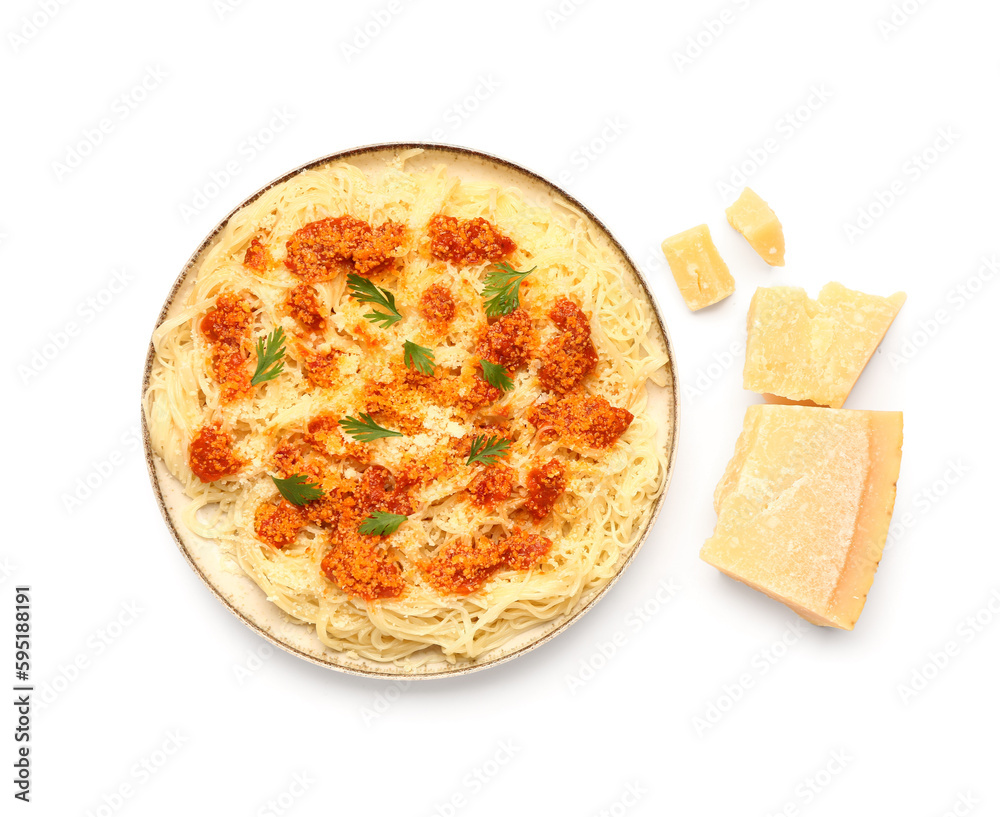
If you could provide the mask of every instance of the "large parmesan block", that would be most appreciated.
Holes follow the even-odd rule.
[[[905,300],[905,294],[900,292],[886,298],[851,290],[837,283],[828,283],[821,291],[817,300],[811,300],[803,289],[792,287],[758,288],[751,302],[747,320],[748,333],[743,388],[759,393],[774,395],[795,401],[809,401],[822,406],[841,407]]]
[[[771,266],[784,266],[785,245],[782,227],[773,210],[751,188],[744,188],[740,196],[726,211],[727,218],[732,227],[741,233],[756,252]]]
[[[814,624],[852,630],[865,604],[889,529],[901,459],[902,414],[898,412],[857,411],[785,405],[755,405],[748,408],[736,450],[715,493],[717,528],[701,549],[701,558],[726,574],[786,604],[799,615]]]
[[[679,289],[689,309],[695,311],[718,302],[734,292],[735,284],[727,266],[719,254],[713,242],[707,225],[700,225],[664,240],[661,245]]]

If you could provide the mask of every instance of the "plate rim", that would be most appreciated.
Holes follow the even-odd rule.
[[[544,176],[518,163],[481,150],[447,143],[405,141],[373,143],[334,152],[302,164],[274,179],[248,196],[216,223],[185,263],[166,296],[151,333],[144,365],[140,399],[141,428],[147,471],[160,513],[176,545],[191,568],[217,599],[239,620],[274,646],[320,667],[355,676],[391,680],[430,680],[468,675],[504,664],[549,642],[592,609],[620,579],[646,541],[660,514],[672,479],[678,448],[679,402],[677,388],[677,365],[672,343],[659,304],[642,271],[604,222],[574,196]],[[667,470],[663,487],[653,506],[643,531],[614,575],[580,608],[568,614],[558,626],[512,652],[475,664],[449,667],[431,672],[386,672],[346,666],[335,662],[336,654],[327,662],[288,644],[261,627],[227,599],[202,571],[184,543],[167,508],[156,470],[156,455],[153,451],[145,411],[145,400],[155,356],[152,336],[164,321],[178,293],[197,260],[235,214],[274,187],[287,181],[301,172],[337,161],[347,161],[352,157],[377,151],[404,151],[413,149],[427,149],[450,152],[494,163],[525,175],[553,191],[575,207],[596,225],[624,260],[650,303],[664,343],[673,386],[671,405],[672,432],[667,455]]]

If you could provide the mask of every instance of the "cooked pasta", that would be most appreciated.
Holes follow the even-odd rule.
[[[314,629],[325,646],[375,661],[417,666],[430,661],[471,662],[526,629],[573,611],[585,597],[608,582],[643,532],[667,477],[671,414],[647,410],[648,389],[672,389],[669,361],[652,306],[630,281],[620,257],[571,205],[530,206],[515,189],[453,176],[445,166],[410,172],[413,150],[373,173],[343,161],[308,169],[269,189],[231,217],[198,262],[183,298],[157,328],[144,408],[153,448],[190,498],[182,522],[232,556],[275,605]],[[366,439],[363,428],[393,435]],[[390,529],[369,534],[376,522]]]

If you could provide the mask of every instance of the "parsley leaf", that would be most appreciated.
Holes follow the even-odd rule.
[[[256,347],[257,357],[257,366],[251,381],[252,386],[275,378],[284,370],[285,338],[283,327],[277,327],[267,336],[266,343],[264,337],[258,338]]]
[[[362,303],[372,303],[385,308],[388,312],[373,311],[363,316],[372,323],[382,323],[386,328],[401,320],[402,316],[397,310],[393,294],[387,290],[377,286],[369,280],[355,273],[350,273],[347,278],[348,289],[355,299]]]
[[[395,514],[379,511],[374,511],[364,520],[359,528],[360,534],[384,536],[395,532],[407,518],[405,515]]]
[[[378,425],[369,414],[361,413],[359,419],[349,416],[342,418],[338,423],[351,437],[362,442],[368,442],[385,437],[400,437],[405,436],[402,432],[391,430]]]
[[[480,359],[480,363],[483,373],[483,379],[491,385],[505,392],[513,389],[513,380],[508,374],[503,366],[499,364],[494,364],[484,359]]]
[[[404,363],[407,368],[415,369],[421,373],[427,375],[432,375],[434,367],[434,355],[431,349],[418,345],[408,340],[404,342]]]
[[[467,465],[471,465],[477,461],[486,465],[492,465],[501,457],[506,455],[510,446],[510,441],[499,437],[492,436],[488,439],[484,434],[473,438],[470,454],[467,460]]]
[[[522,272],[515,270],[506,263],[500,263],[492,265],[500,271],[490,271],[487,275],[482,293],[486,313],[488,317],[495,317],[508,314],[519,307],[519,286],[522,280],[537,269],[537,266],[529,270]]]
[[[309,482],[310,477],[303,474],[295,474],[285,479],[272,476],[272,480],[282,496],[289,502],[297,506],[301,506],[324,495],[323,491],[318,484]]]

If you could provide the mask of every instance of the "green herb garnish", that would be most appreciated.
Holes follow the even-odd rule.
[[[535,271],[536,267],[523,272],[515,270],[506,263],[493,264],[499,271],[490,271],[487,275],[482,293],[486,314],[489,318],[508,314],[519,307],[519,285],[526,276]]]
[[[488,439],[484,434],[473,438],[470,454],[467,460],[467,466],[477,462],[487,465],[493,465],[500,457],[505,456],[511,444],[509,440],[493,436]]]
[[[350,273],[347,278],[348,289],[355,299],[362,303],[372,303],[385,308],[388,312],[373,311],[363,316],[371,322],[384,324],[386,328],[403,319],[401,315],[397,310],[393,293],[376,285],[367,279],[355,273]]]
[[[491,385],[505,392],[513,389],[513,381],[503,366],[498,364],[494,364],[482,358],[480,361],[483,373],[483,379]]]
[[[394,533],[407,518],[407,516],[379,511],[374,511],[364,520],[359,528],[360,534],[383,536]]]
[[[285,336],[282,327],[278,327],[267,336],[266,343],[264,337],[258,338],[256,347],[257,355],[257,366],[251,381],[252,386],[275,378],[284,370]]]
[[[386,437],[400,437],[405,436],[402,432],[391,430],[378,425],[369,414],[361,413],[359,419],[349,416],[342,418],[338,424],[351,436],[356,440],[363,442],[367,442]]]
[[[434,367],[434,355],[431,349],[418,345],[408,340],[404,342],[404,363],[407,368],[415,369],[421,373],[427,375],[432,375]]]
[[[309,482],[311,478],[304,474],[295,474],[285,479],[271,477],[280,494],[289,502],[300,507],[313,500],[321,498],[324,493],[318,484]]]

